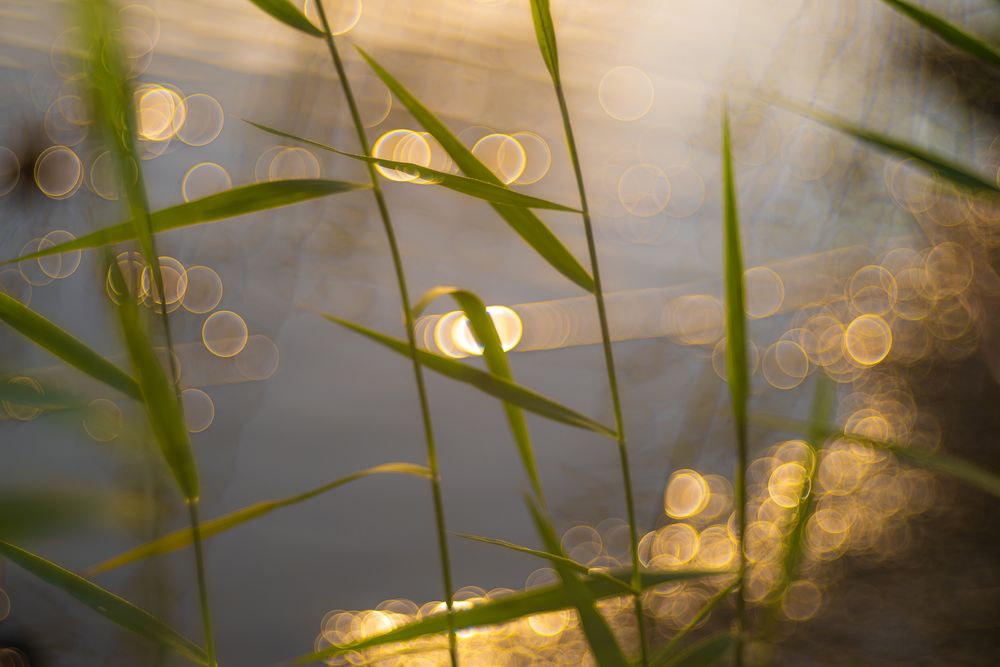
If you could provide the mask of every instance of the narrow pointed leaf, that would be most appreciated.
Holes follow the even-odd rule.
[[[359,471],[303,493],[284,498],[258,502],[225,515],[201,523],[201,537],[206,538],[224,532],[279,509],[305,501],[331,490],[367,476],[386,473],[412,475],[428,478],[430,474],[429,469],[423,466],[407,463],[388,463]],[[185,528],[134,548],[88,569],[87,576],[94,576],[152,556],[168,553],[191,545],[193,541],[193,534],[190,528]]]
[[[815,492],[819,471],[819,464],[825,438],[822,427],[829,420],[835,401],[835,391],[830,380],[824,373],[817,378],[809,430],[806,436],[806,442],[812,454],[813,465],[804,481],[795,511],[792,525],[788,531],[785,540],[784,556],[782,560],[780,577],[771,601],[775,606],[780,605],[790,585],[797,575],[802,553],[806,526],[815,506]]]
[[[650,667],[708,667],[718,664],[722,659],[731,654],[738,640],[729,632],[710,636],[695,643],[667,659],[654,659],[650,661]]]
[[[694,629],[698,627],[715,607],[724,599],[735,590],[739,580],[735,579],[729,585],[724,587],[709,598],[698,612],[680,629],[675,634],[666,645],[651,655],[649,661],[649,667],[660,667],[680,658],[687,650],[681,648],[680,644]]]
[[[483,303],[475,294],[466,290],[446,286],[431,289],[420,299],[414,308],[414,317],[418,316],[434,300],[446,295],[451,296],[463,310],[476,339],[483,347],[483,356],[492,375],[513,384],[514,378],[494,324]],[[511,432],[527,475],[537,498],[542,499],[542,489],[530,435],[524,416],[517,404],[505,401],[504,409]]]
[[[501,624],[527,616],[570,608],[572,604],[559,583],[497,598],[463,609],[456,609],[452,614],[455,630]],[[445,613],[432,615],[384,633],[346,644],[332,647],[295,659],[294,664],[307,664],[325,660],[342,653],[434,635],[447,632],[448,627]],[[643,571],[640,578],[642,588],[646,589],[665,583],[720,575],[716,572],[678,570],[663,572]],[[591,596],[597,599],[623,595],[620,588],[606,579],[590,576],[580,579]],[[615,578],[629,580],[632,572],[625,570],[610,573]]]
[[[874,448],[886,450],[903,462],[961,481],[996,497],[1000,497],[1000,474],[995,473],[965,459],[944,453],[921,450],[896,442],[874,440],[850,433],[829,425],[822,425],[820,432],[826,437],[843,437]],[[792,431],[805,433],[811,429],[812,425],[806,422],[770,416],[762,415],[759,418],[761,424]]]
[[[722,150],[724,203],[724,275],[726,310],[726,350],[727,376],[734,418],[738,436],[745,440],[746,434],[746,409],[749,392],[749,377],[746,346],[745,294],[743,280],[743,260],[740,236],[740,229],[733,169],[728,110],[723,108],[723,146]]]
[[[140,318],[140,314],[134,299],[129,297],[129,287],[121,273],[118,264],[107,251],[107,259],[117,292],[126,296],[116,308],[118,313],[128,352],[142,395],[146,413],[155,441],[179,488],[188,502],[197,502],[199,495],[199,486],[197,470],[179,396],[155,352],[152,344]]]
[[[814,107],[807,107],[783,100],[772,100],[776,104],[796,113],[810,118],[829,127],[854,137],[882,151],[894,154],[901,154],[914,159],[943,177],[957,185],[975,190],[984,189],[1000,192],[1000,187],[989,178],[977,174],[971,170],[931,151],[854,124],[849,121]]]
[[[368,184],[322,179],[292,179],[242,186],[152,213],[150,219],[154,233],[158,233],[198,224],[216,221],[303,202],[335,194],[371,188]],[[78,250],[89,249],[135,239],[133,224],[129,221],[100,229],[72,240],[3,262],[5,264]]]
[[[39,314],[6,294],[0,292],[0,319],[36,344],[84,373],[125,394],[138,400],[142,398],[138,385],[126,372],[96,352],[81,341]]]
[[[1000,51],[982,39],[967,32],[958,26],[905,0],[882,0],[888,5],[897,11],[907,16],[951,45],[973,56],[986,64],[996,67],[1000,67]]]
[[[554,268],[586,291],[594,291],[593,279],[573,255],[535,214],[523,207],[493,203],[493,207],[510,226],[544,259]],[[361,54],[394,95],[429,133],[437,140],[466,176],[495,185],[503,185],[489,169],[472,154],[444,124],[393,77],[359,47]]]
[[[532,17],[536,36],[542,57],[554,83],[559,83],[560,78],[558,63],[558,54],[554,28],[548,0],[531,0]]]
[[[195,663],[204,665],[208,664],[207,656],[202,649],[161,621],[122,598],[53,563],[9,543],[0,541],[0,555],[15,563],[35,576],[67,593],[103,616],[136,634],[146,638],[174,651]]]
[[[485,393],[552,420],[594,432],[613,439],[614,431],[603,425],[526,388],[453,359],[418,349],[418,361],[431,370],[450,378],[473,386]],[[334,323],[356,332],[406,357],[410,357],[410,349],[405,341],[377,332],[349,321],[325,314],[325,318]]]
[[[307,17],[303,14],[288,0],[249,0],[255,5],[276,19],[288,26],[314,37],[323,37],[325,33],[309,21]]]
[[[429,182],[475,198],[489,202],[531,208],[545,209],[579,213],[579,210],[512,190],[505,186],[433,169],[419,164],[345,152],[328,145],[247,120],[250,125],[271,134],[299,142],[352,159],[397,170]]]
[[[530,548],[500,539],[462,533],[458,533],[459,537],[469,540],[502,547],[514,551],[549,560],[557,559],[571,569],[581,574],[590,575],[596,578],[604,578],[619,586],[624,593],[633,593],[632,589],[628,582],[622,581],[601,570],[593,569],[566,556],[545,551]]]
[[[561,558],[554,558],[549,560],[560,577],[564,593],[575,608],[579,616],[581,625],[591,650],[598,664],[602,667],[627,667],[628,664],[605,618],[596,610],[595,597],[574,572]],[[552,526],[532,499],[528,498],[527,503],[536,527],[546,548],[551,553],[560,554],[561,549],[559,540]]]

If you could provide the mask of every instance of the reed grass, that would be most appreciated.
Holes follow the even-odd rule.
[[[77,7],[88,55],[87,81],[90,106],[121,175],[135,173],[136,179],[123,178],[129,220],[100,228],[67,243],[5,261],[1,265],[78,250],[102,250],[113,281],[122,293],[137,294],[136,276],[124,277],[109,250],[112,243],[135,242],[149,267],[160,330],[170,353],[172,341],[156,247],[157,234],[358,190],[371,189],[387,239],[399,289],[406,339],[398,339],[330,314],[323,317],[411,360],[426,446],[427,466],[395,462],[362,470],[290,497],[261,501],[203,523],[199,512],[200,482],[184,419],[171,353],[168,371],[159,364],[151,332],[134,301],[126,298],[115,308],[132,370],[126,371],[35,311],[0,292],[0,321],[80,372],[142,404],[153,441],[188,509],[188,527],[134,548],[89,569],[89,577],[153,556],[193,546],[204,649],[149,613],[87,579],[7,541],[0,541],[0,555],[124,628],[197,664],[217,666],[203,539],[246,524],[282,508],[298,504],[366,476],[387,473],[426,477],[431,483],[438,549],[447,613],[427,616],[407,625],[298,657],[299,664],[329,659],[347,652],[447,633],[450,661],[458,666],[457,630],[503,623],[548,611],[575,608],[591,652],[602,667],[624,667],[630,664],[597,606],[599,599],[632,595],[639,637],[639,662],[644,667],[690,667],[715,664],[731,653],[738,667],[748,661],[749,622],[744,589],[747,570],[745,545],[750,384],[742,243],[727,99],[723,98],[721,118],[722,225],[727,377],[735,435],[734,505],[740,549],[735,573],[689,569],[658,573],[641,567],[627,439],[596,242],[581,164],[560,72],[555,30],[547,0],[531,0],[536,41],[553,85],[580,203],[579,209],[517,192],[498,180],[430,110],[364,50],[358,51],[399,101],[450,155],[464,175],[371,156],[367,135],[321,0],[316,1],[321,27],[314,26],[289,0],[250,0],[274,18],[304,34],[324,40],[341,83],[361,152],[356,154],[254,123],[259,129],[366,163],[368,184],[318,179],[281,181],[245,186],[158,211],[150,212],[136,143],[135,117],[111,0],[78,0]],[[411,304],[403,262],[386,200],[375,170],[376,164],[412,174],[446,189],[488,202],[497,213],[551,268],[594,296],[614,420],[613,428],[516,382],[495,328],[480,297],[464,289],[439,286]],[[439,463],[423,372],[424,367],[500,400],[530,489],[525,500],[543,548],[537,549],[496,538],[464,534],[459,536],[546,560],[558,574],[559,582],[461,609],[455,608]],[[629,527],[631,567],[612,572],[595,571],[565,555],[550,517],[524,411],[616,441]],[[754,424],[805,433],[815,461],[802,489],[783,548],[781,582],[771,600],[767,631],[778,622],[776,610],[801,564],[802,537],[814,504],[812,490],[823,440],[837,436],[892,453],[901,463],[918,466],[1000,498],[1000,476],[961,458],[846,433],[829,424],[832,393],[827,383],[819,382],[809,423],[754,414]],[[1000,192],[994,180],[931,150],[851,122],[828,111],[771,100],[881,151],[913,158],[936,175],[970,191]],[[664,584],[720,576],[735,575],[663,647],[650,653],[641,598],[643,591]],[[454,298],[482,346],[486,370],[417,348],[414,321],[436,298]],[[945,19],[904,0],[882,0],[887,5],[990,68],[1000,65],[1000,53],[990,44]],[[589,273],[531,209],[579,213],[584,227],[590,266]],[[689,642],[692,633],[730,595],[735,593],[734,629]],[[0,395],[6,400],[72,409],[80,397],[55,391],[43,400],[5,384]]]

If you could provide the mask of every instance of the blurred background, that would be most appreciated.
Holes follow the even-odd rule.
[[[838,399],[830,421],[859,435],[959,454],[994,469],[1000,358],[995,317],[1000,209],[995,199],[968,196],[897,156],[887,156],[772,103],[776,97],[812,105],[948,156],[995,180],[999,163],[996,71],[961,54],[875,0],[642,0],[631,2],[553,1],[564,81],[591,201],[619,369],[646,564],[729,566],[734,437],[724,376],[720,132],[722,93],[728,90],[743,230],[753,370],[751,482],[756,596],[773,583],[767,550],[780,541],[781,485],[801,484],[803,469],[819,464],[819,509],[802,578],[774,636],[773,662],[788,665],[993,665],[999,658],[1000,550],[989,496],[837,441],[815,462],[772,417],[807,420],[819,376],[834,380]],[[202,513],[210,518],[263,499],[286,497],[383,461],[427,461],[409,362],[319,318],[320,310],[402,337],[395,277],[371,193],[361,191],[159,236],[161,264],[174,290],[171,319],[188,421],[203,481]],[[283,26],[244,0],[121,3],[130,73],[135,78],[146,186],[154,211],[254,181],[317,177],[366,181],[364,165],[255,130],[248,119],[357,153],[356,136],[324,43]],[[329,0],[326,4],[369,134],[381,156],[454,168],[350,45],[362,46],[444,121],[503,181],[529,194],[576,206],[577,197],[554,94],[533,35],[530,8],[520,0]],[[267,665],[364,633],[362,610],[384,609],[402,618],[442,596],[429,488],[417,478],[376,475],[209,540],[206,552],[220,653],[228,665]],[[87,410],[49,410],[8,400],[3,403],[0,525],[11,540],[77,571],[185,523],[184,506],[162,469],[150,467],[135,408],[4,327],[0,332],[2,381],[58,400],[60,390],[87,397]],[[593,300],[551,269],[485,204],[390,172],[384,182],[414,298],[435,285],[459,285],[511,310],[511,362],[518,381],[607,424],[613,419]],[[92,140],[77,73],[79,31],[66,1],[2,0],[0,15],[0,259],[14,258],[124,219],[110,159]],[[497,401],[439,377],[428,376],[449,529],[538,546],[521,498],[526,482]],[[615,446],[597,435],[529,417],[544,483],[568,553],[595,566],[620,564],[624,508]],[[178,664],[16,568],[4,566],[0,580],[0,642],[11,665]],[[101,255],[87,251],[0,267],[0,288],[112,357],[123,359]],[[189,636],[201,636],[190,553],[184,551],[101,575],[99,583],[169,619]],[[464,600],[547,580],[535,558],[453,537],[451,562]],[[482,664],[552,664],[582,660],[570,618],[478,640]],[[686,624],[711,592],[693,585],[649,597],[658,639]],[[925,6],[985,37],[998,35],[1000,13],[990,0],[934,0]],[[461,325],[441,302],[417,326],[423,347],[464,358]],[[539,215],[582,262],[586,256],[584,229],[574,214],[543,211]],[[730,611],[721,606],[707,625],[725,627]],[[514,639],[531,650],[504,653]]]

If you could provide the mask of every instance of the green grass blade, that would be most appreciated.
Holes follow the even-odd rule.
[[[594,432],[609,438],[615,438],[614,431],[595,421],[524,387],[456,360],[423,350],[417,350],[418,361],[426,367],[444,376],[473,386],[487,394],[549,419]],[[331,315],[323,314],[327,320],[356,332],[406,357],[411,356],[407,342]]]
[[[122,598],[53,563],[9,543],[0,541],[0,555],[15,563],[35,576],[67,593],[103,616],[136,634],[146,638],[174,651],[193,662],[203,665],[209,664],[206,654],[202,649],[156,618]]]
[[[531,0],[532,16],[537,40],[542,57],[553,81],[558,83],[561,79],[558,64],[558,53],[553,23],[548,0]]]
[[[592,277],[571,253],[536,215],[526,208],[494,203],[493,207],[500,215],[544,260],[570,280],[587,291],[593,291],[594,286]],[[467,177],[496,185],[503,185],[489,169],[478,160],[445,125],[392,76],[359,47],[361,54],[393,94],[410,112],[423,127],[437,140]]]
[[[628,663],[617,641],[605,619],[598,611],[595,605],[595,597],[577,576],[573,569],[567,566],[561,558],[554,558],[549,560],[560,577],[565,595],[576,609],[589,646],[598,664],[602,667],[627,667]],[[552,526],[535,502],[531,498],[527,498],[527,503],[537,529],[547,550],[552,553],[562,555],[559,540]]]
[[[33,484],[31,487],[9,488],[0,491],[0,541],[25,540],[76,528],[86,525],[96,520],[114,515],[116,507],[135,503],[135,498],[125,493],[116,493],[94,488],[61,485],[39,488]]]
[[[1000,192],[1000,187],[989,178],[978,175],[973,171],[929,150],[912,145],[905,142],[857,125],[823,110],[796,104],[788,101],[774,99],[774,103],[789,110],[812,119],[831,128],[854,137],[882,151],[894,154],[901,154],[916,160],[933,171],[957,185],[975,190],[984,189]]]
[[[983,40],[965,31],[958,26],[909,2],[902,0],[883,0],[883,2],[899,12],[907,16],[948,43],[987,64],[996,67],[1000,67],[1000,52]]]
[[[784,549],[784,557],[781,564],[781,574],[773,599],[769,601],[773,606],[778,607],[784,598],[788,588],[797,575],[803,549],[805,529],[815,506],[815,493],[821,454],[826,436],[823,432],[823,426],[829,419],[835,403],[835,390],[830,379],[822,373],[817,379],[816,389],[806,442],[813,456],[813,465],[806,478],[795,511],[793,523],[788,532]]]
[[[39,346],[86,374],[119,391],[140,401],[142,397],[138,384],[124,371],[66,331],[6,294],[0,292],[0,319]]]
[[[286,25],[314,37],[323,37],[325,33],[310,22],[307,17],[303,14],[288,0],[249,0],[256,6]]]
[[[128,352],[142,395],[147,417],[157,445],[183,495],[189,503],[196,502],[199,496],[198,476],[179,397],[166,373],[143,325],[134,297],[126,296],[117,307],[118,313]],[[120,272],[118,262],[113,260],[108,252],[108,261],[116,291],[120,294],[130,295],[130,287]]]
[[[736,506],[737,525],[740,538],[736,633],[740,643],[736,650],[736,667],[742,667],[742,646],[745,627],[745,607],[743,590],[746,568],[744,543],[746,528],[746,484],[748,424],[747,419],[747,403],[750,392],[746,334],[745,295],[743,280],[743,260],[734,174],[728,113],[728,100],[724,99],[722,113],[722,158],[724,213],[724,278],[726,309],[726,356],[727,376],[736,433],[737,459],[734,481],[734,502]]]
[[[736,588],[738,581],[734,581],[721,589],[711,597],[707,601],[689,622],[679,629],[666,645],[652,654],[649,660],[650,667],[661,667],[669,664],[678,659],[684,654],[685,650],[680,648],[681,643],[695,628],[699,626],[712,610]]]
[[[0,379],[0,401],[7,402],[15,405],[36,407],[46,411],[80,410],[86,408],[88,401],[78,396],[47,383],[41,382],[42,391],[41,395],[32,387],[10,380],[23,373],[11,373]]]
[[[514,378],[497,332],[483,302],[472,292],[452,287],[437,287],[428,291],[414,307],[414,317],[418,316],[432,301],[446,295],[451,296],[463,310],[476,339],[483,347],[483,356],[491,374],[514,385]],[[533,491],[536,497],[544,504],[544,496],[530,435],[524,416],[517,404],[504,400],[504,409],[511,432]]]
[[[245,121],[250,125],[271,134],[292,140],[359,161],[397,170],[452,190],[487,202],[532,208],[580,213],[577,209],[521,193],[504,186],[468,177],[437,170],[414,163],[356,154],[340,150],[331,146],[279,130],[251,121]]]
[[[867,446],[888,451],[902,462],[960,481],[996,497],[1000,497],[1000,474],[995,473],[965,459],[944,453],[916,449],[900,443],[875,440],[845,432],[833,426],[823,424],[820,428],[824,437],[843,437]],[[810,423],[771,416],[762,415],[757,417],[762,425],[768,425],[789,431],[806,433],[814,426]]]
[[[566,595],[562,585],[555,584],[501,597],[464,609],[458,609],[452,614],[456,630],[506,623],[526,616],[564,609],[574,606]],[[342,653],[434,635],[447,631],[446,614],[435,614],[390,631],[347,644],[332,647],[294,659],[295,664],[306,664],[325,660]],[[640,576],[641,588],[646,589],[665,583],[720,575],[719,572],[677,570],[662,572],[643,571]],[[580,580],[594,599],[618,596],[622,594],[619,587],[605,578],[589,576]],[[623,570],[610,573],[616,578],[628,580],[631,576],[631,571]]]
[[[82,31],[85,37],[88,54],[85,80],[89,88],[89,99],[93,113],[122,182],[134,232],[142,254],[148,263],[152,280],[152,294],[163,295],[163,284],[149,214],[148,200],[142,172],[142,164],[136,145],[137,122],[133,91],[125,71],[125,58],[122,46],[118,40],[121,32],[116,9],[108,0],[77,0]]]
[[[729,633],[722,633],[707,637],[691,645],[675,655],[663,661],[658,661],[654,658],[651,662],[651,667],[709,667],[716,664],[738,647],[738,639]]]
[[[581,574],[594,576],[596,578],[604,578],[619,586],[624,593],[632,594],[633,590],[629,583],[618,579],[611,575],[599,569],[593,569],[579,562],[560,554],[530,548],[500,539],[462,533],[456,533],[461,538],[502,547],[511,550],[549,560],[557,559],[571,569]]]
[[[378,474],[399,474],[412,475],[429,478],[431,473],[427,467],[408,463],[388,463],[359,471],[305,492],[285,498],[258,502],[225,515],[201,523],[201,537],[205,538],[224,532],[279,509],[303,502],[331,490],[365,477]],[[88,576],[94,576],[152,556],[164,554],[184,548],[193,543],[193,531],[189,528],[185,528],[134,548],[90,568],[86,572]]]
[[[293,179],[241,186],[153,213],[149,216],[153,231],[158,233],[208,222],[212,222],[303,202],[331,195],[359,190],[369,189],[371,185],[343,181],[319,179]],[[129,221],[100,229],[70,241],[52,246],[39,251],[5,261],[1,265],[77,250],[85,250],[135,239],[134,225]]]

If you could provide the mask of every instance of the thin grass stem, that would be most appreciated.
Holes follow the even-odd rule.
[[[207,580],[204,562],[200,523],[197,500],[192,500],[188,502],[190,524],[192,528],[193,542],[196,559],[196,565],[199,594],[199,601],[201,612],[209,667],[216,667],[217,663],[207,585]]]
[[[388,208],[373,164],[368,162],[367,167],[372,186],[372,191],[378,207],[389,246],[399,289],[407,338],[421,411],[429,468],[431,472],[431,484],[442,575],[448,619],[449,651],[452,667],[458,667],[457,642],[452,615],[453,607],[453,584],[438,461],[428,399],[421,365],[418,361],[414,322],[403,264]],[[368,139],[352,89],[332,34],[322,0],[317,0],[316,5],[327,45],[347,101],[358,140],[364,155],[370,155]]]
[[[635,515],[634,498],[622,410],[600,272],[594,234],[579,157],[561,81],[555,78],[554,85],[559,105],[568,148],[577,184],[594,284],[594,291],[602,337],[602,343],[615,420],[615,428],[619,454],[621,472],[625,494],[631,549],[632,571],[632,587],[641,591],[637,525]],[[642,606],[641,594],[637,592],[633,597],[640,645],[641,663],[644,667],[648,664],[647,647],[644,616]]]

